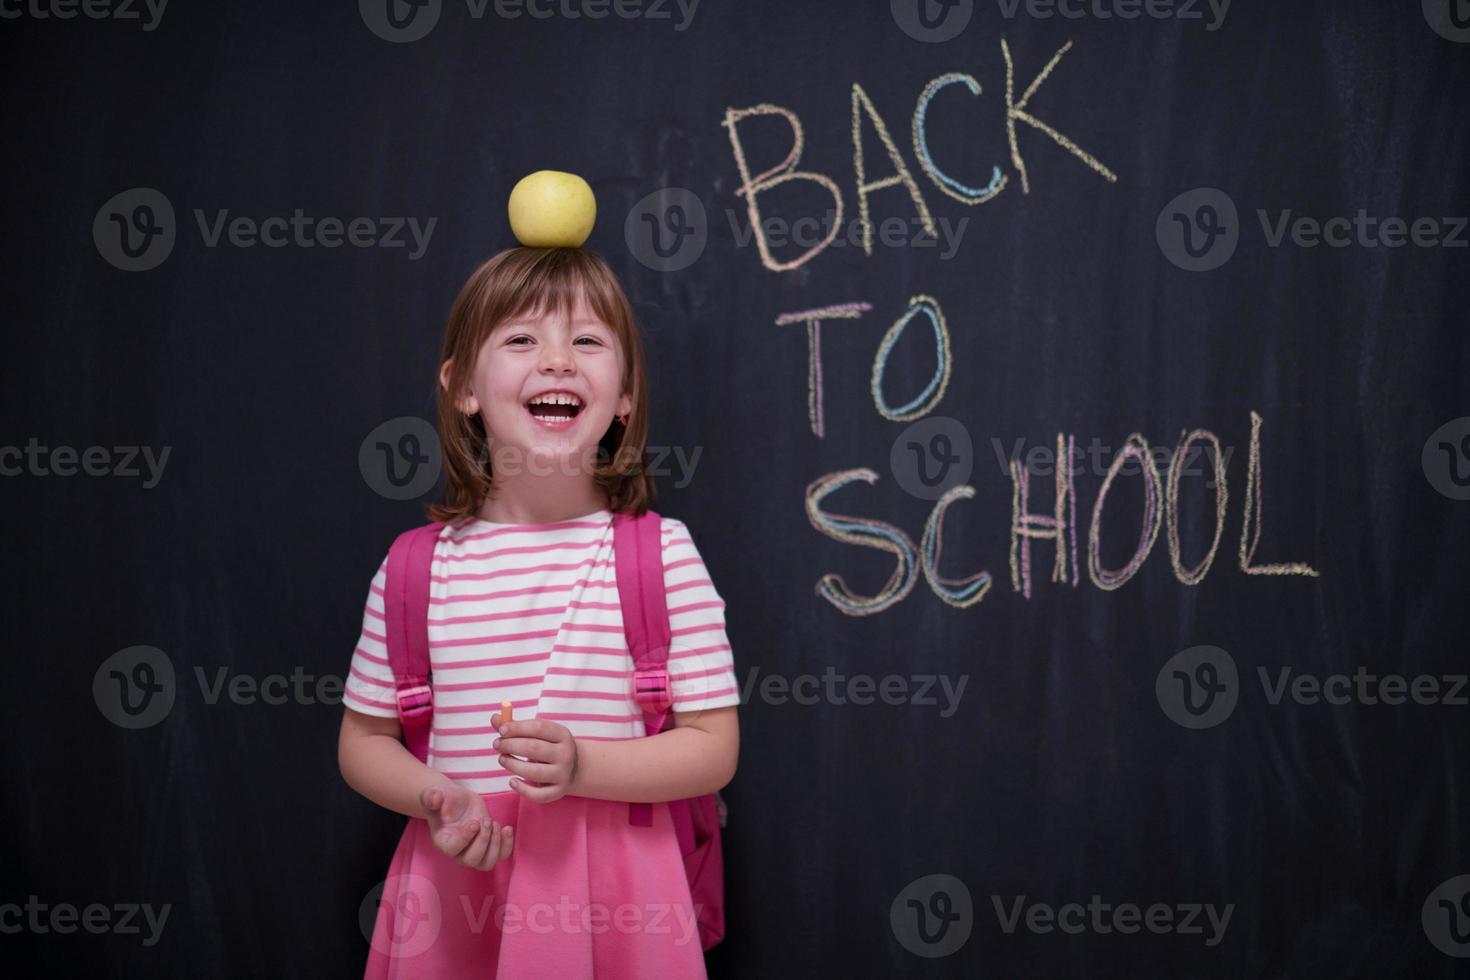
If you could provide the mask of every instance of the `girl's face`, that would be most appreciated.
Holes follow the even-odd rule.
[[[568,317],[552,313],[519,315],[501,323],[491,333],[480,350],[469,382],[471,395],[463,408],[481,414],[494,451],[516,447],[532,460],[585,459],[594,452],[616,416],[626,415],[632,408],[632,398],[621,390],[624,356],[614,332],[581,301]],[[509,461],[496,457],[491,465],[503,470]]]

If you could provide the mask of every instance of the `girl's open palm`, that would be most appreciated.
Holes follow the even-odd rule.
[[[431,838],[439,850],[463,865],[485,871],[491,870],[497,862],[510,856],[513,845],[513,828],[501,826],[490,817],[481,796],[458,783],[447,780],[422,790],[420,802],[426,809]]]

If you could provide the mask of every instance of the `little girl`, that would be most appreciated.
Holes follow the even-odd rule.
[[[447,475],[446,501],[428,512],[444,525],[433,551],[428,630],[434,701],[427,767],[403,746],[385,640],[386,558],[373,579],[346,689],[338,762],[348,784],[374,802],[411,818],[395,852],[377,911],[366,973],[367,978],[698,978],[706,975],[688,882],[666,801],[712,793],[732,779],[738,758],[737,689],[721,600],[684,523],[662,517],[662,553],[671,631],[672,728],[649,736],[632,689],[633,662],[624,636],[613,552],[613,513],[641,515],[652,501],[653,484],[643,467],[648,397],[642,344],[628,300],[607,264],[585,248],[518,248],[502,251],[473,272],[451,309],[443,351],[437,416]],[[629,803],[654,803],[651,827],[629,822]],[[500,702],[511,701],[513,721],[501,718]]]

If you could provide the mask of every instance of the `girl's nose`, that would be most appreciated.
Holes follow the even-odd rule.
[[[543,371],[553,371],[560,372],[566,370],[572,366],[573,361],[570,349],[554,343],[548,343],[543,348],[541,367]]]

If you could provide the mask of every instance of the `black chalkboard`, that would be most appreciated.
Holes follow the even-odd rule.
[[[0,915],[7,958],[57,974],[357,977],[367,953],[359,915],[403,823],[344,786],[334,760],[342,681],[376,562],[437,496],[435,458],[390,480],[372,444],[431,446],[437,360],[447,306],[471,269],[512,242],[504,202],[519,177],[544,167],[582,174],[599,199],[592,239],[633,298],[649,352],[660,511],[686,521],[724,599],[743,700],[741,770],[725,792],[728,938],[707,956],[711,976],[1453,977],[1470,963],[1469,749],[1461,604],[1470,569],[1470,352],[1463,327],[1470,290],[1470,11],[1463,0],[1268,4],[1170,0],[747,2],[100,3],[15,0],[3,12],[7,197],[4,490],[11,691],[4,717],[5,824],[13,834]]]

